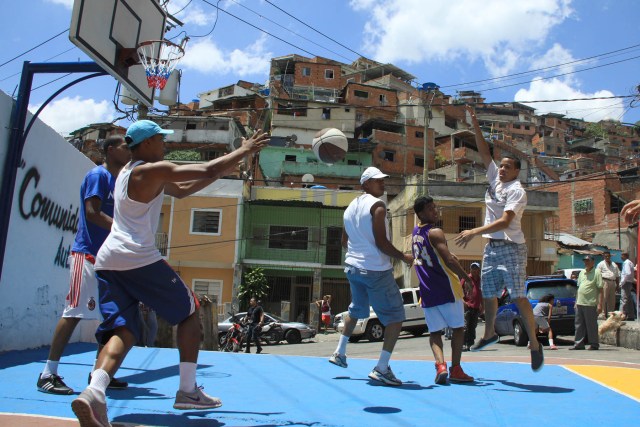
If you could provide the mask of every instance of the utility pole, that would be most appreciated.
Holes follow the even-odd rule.
[[[428,166],[429,158],[428,160],[429,151],[428,147],[429,139],[429,129],[431,110],[431,105],[435,97],[436,91],[438,87],[434,82],[423,83],[421,90],[424,91],[427,97],[431,94],[431,99],[427,102],[421,97],[424,110],[425,118],[423,136],[424,151],[423,152],[424,159],[423,160],[423,169],[422,190],[420,193],[424,195],[428,194]]]

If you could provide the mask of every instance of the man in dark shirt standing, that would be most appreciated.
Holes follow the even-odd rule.
[[[470,264],[470,276],[473,287],[469,291],[465,291],[464,299],[465,311],[464,317],[465,321],[465,336],[464,340],[463,351],[469,351],[470,348],[474,343],[476,336],[476,329],[478,322],[479,315],[483,310],[482,302],[481,279],[481,272],[480,265],[477,261]]]
[[[248,330],[246,338],[246,353],[250,353],[250,347],[252,339],[255,343],[257,348],[256,353],[258,354],[262,352],[262,348],[260,342],[260,334],[264,321],[264,310],[258,303],[257,298],[251,297],[249,304],[250,306],[247,313],[246,318],[248,322]]]

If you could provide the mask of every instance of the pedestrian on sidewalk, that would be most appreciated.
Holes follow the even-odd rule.
[[[415,260],[414,264],[419,283],[421,302],[429,332],[429,341],[435,361],[436,376],[434,380],[436,384],[447,384],[447,376],[451,382],[473,382],[474,378],[467,375],[460,365],[462,349],[464,342],[464,292],[460,282],[469,290],[472,286],[471,279],[460,265],[456,257],[448,249],[444,232],[435,225],[440,216],[438,208],[430,196],[421,196],[414,201],[414,211],[420,221],[412,233],[412,248]],[[452,328],[451,346],[452,352],[452,359],[449,371],[444,357],[442,335],[446,327]]]
[[[603,291],[604,298],[602,310],[603,308],[604,319],[609,318],[609,313],[616,310],[615,303],[616,290],[620,282],[620,271],[617,265],[611,259],[611,253],[607,251],[603,253],[604,259],[598,263],[597,268],[601,274],[604,286]]]
[[[602,310],[603,301],[604,297],[602,276],[599,269],[595,268],[595,259],[590,255],[586,255],[583,259],[585,267],[580,273],[578,279],[578,288],[575,309],[575,341],[574,346],[569,350],[584,350],[588,340],[589,350],[599,350],[599,340],[597,319]]]
[[[389,176],[374,167],[369,167],[362,173],[360,181],[364,194],[353,200],[343,214],[344,225],[341,242],[346,251],[345,270],[350,286],[352,301],[344,318],[344,327],[337,348],[328,361],[343,368],[348,367],[346,353],[347,343],[356,325],[358,319],[369,318],[371,305],[385,329],[383,347],[377,364],[369,374],[369,378],[385,385],[396,386],[402,385],[402,381],[396,378],[389,365],[389,361],[401,330],[405,315],[403,300],[393,274],[392,258],[402,261],[411,267],[414,256],[402,252],[394,247],[389,238],[386,203],[379,198],[384,195],[385,189],[384,178]]]
[[[622,252],[621,255],[623,262],[620,283],[621,293],[620,306],[619,310],[624,314],[627,320],[633,320],[635,317],[635,311],[634,302],[632,298],[632,293],[635,283],[635,268],[633,263],[629,258],[628,252]]]
[[[465,336],[464,340],[463,351],[469,351],[476,338],[476,330],[480,314],[483,312],[481,282],[481,270],[479,262],[472,262],[470,266],[470,273],[468,276],[470,279],[472,284],[471,288],[465,291],[464,295]],[[463,281],[461,281],[461,285],[463,285]]]

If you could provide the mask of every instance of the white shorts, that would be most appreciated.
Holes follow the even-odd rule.
[[[548,324],[547,318],[540,316],[535,316],[535,321],[537,326],[541,329],[549,329],[550,327],[549,322]]]
[[[70,281],[69,292],[66,298],[66,304],[62,317],[86,319],[103,321],[99,308],[98,282],[95,273],[93,262],[95,262],[92,255],[76,252],[72,252],[69,258],[70,272]]]
[[[427,325],[430,332],[436,332],[444,330],[446,327],[455,328],[464,327],[464,306],[463,301],[460,299],[453,302],[431,307],[423,307],[424,312]]]

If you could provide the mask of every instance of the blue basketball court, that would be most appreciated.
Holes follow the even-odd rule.
[[[477,379],[473,384],[438,386],[433,383],[434,370],[432,361],[391,360],[394,371],[406,384],[396,388],[381,386],[366,377],[376,361],[365,359],[349,359],[349,368],[343,369],[328,363],[326,357],[311,357],[201,352],[197,379],[209,394],[223,398],[223,408],[207,411],[175,411],[172,406],[178,385],[178,355],[176,349],[142,348],[134,347],[117,376],[130,383],[129,389],[108,391],[109,418],[114,425],[134,425],[184,427],[217,426],[412,426],[416,425],[539,426],[543,423],[583,426],[604,424],[635,425],[640,417],[640,370],[636,367],[581,366],[546,365],[540,373],[533,373],[527,363],[465,362],[465,371]],[[0,354],[0,425],[77,425],[70,404],[75,396],[59,396],[37,392],[35,383],[46,359],[48,348]],[[67,384],[79,393],[86,385],[87,377],[95,358],[95,346],[90,344],[73,344],[68,347],[59,369]]]

